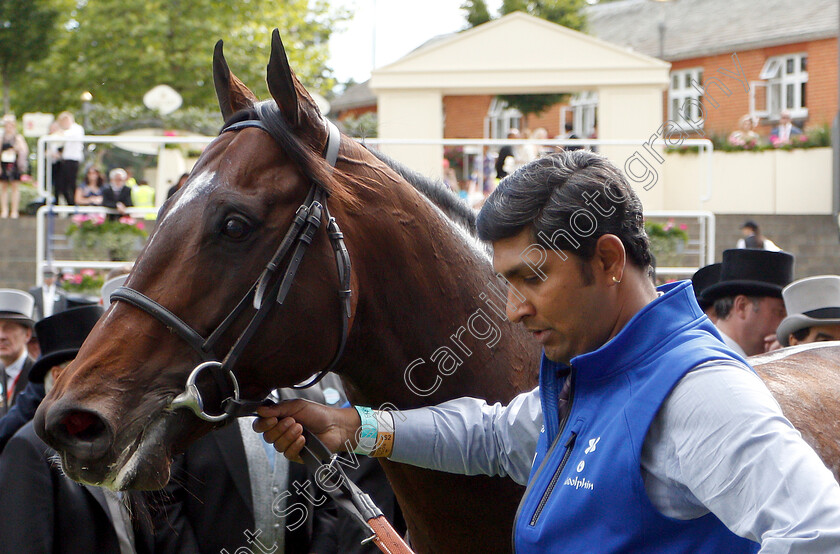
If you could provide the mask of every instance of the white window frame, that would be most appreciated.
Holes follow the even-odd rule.
[[[498,97],[494,97],[491,102],[485,121],[485,138],[496,138],[503,139],[507,138],[508,131],[512,128],[522,130],[524,119],[523,115],[519,110],[509,107],[506,102],[502,101]]]
[[[758,77],[763,80],[751,84],[766,88],[765,97],[765,106],[763,110],[755,109],[755,86],[751,87],[750,94],[750,104],[751,110],[755,115],[767,118],[772,121],[778,121],[782,109],[787,109],[793,119],[804,119],[808,117],[808,109],[802,96],[802,84],[807,85],[809,78],[807,69],[803,70],[803,65],[807,66],[807,53],[802,52],[772,57],[767,59]],[[792,72],[788,70],[789,63],[793,68]]]
[[[673,71],[669,74],[668,107],[668,120],[673,121],[681,130],[703,129],[705,121],[701,118],[702,112],[696,103],[692,103],[690,108],[692,121],[687,123],[681,112],[687,100],[695,100],[702,103],[702,94],[703,86],[702,81],[703,67],[695,67]],[[678,86],[673,86],[676,77]],[[673,107],[676,101],[678,108]]]
[[[597,110],[599,97],[597,91],[586,91],[573,95],[570,101],[570,108],[572,113],[573,129],[574,134],[581,138],[589,138],[595,131],[595,127],[597,120]],[[565,111],[561,125],[561,134],[565,132]]]

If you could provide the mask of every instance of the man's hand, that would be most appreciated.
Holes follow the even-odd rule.
[[[263,439],[292,461],[300,461],[300,453],[305,442],[302,433],[302,425],[319,438],[331,452],[356,448],[356,434],[361,424],[358,412],[353,408],[332,408],[310,401],[298,399],[282,402],[273,406],[257,408],[258,417],[252,428],[259,433],[263,433]]]

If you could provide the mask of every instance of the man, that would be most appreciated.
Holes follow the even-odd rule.
[[[782,110],[780,113],[779,125],[772,129],[770,137],[770,142],[775,146],[791,143],[791,138],[802,134],[802,130],[796,126],[792,124],[792,119],[789,110]]]
[[[28,374],[35,361],[28,355],[27,344],[32,335],[34,303],[33,296],[23,291],[12,289],[0,289],[0,368],[3,372],[0,381],[0,390],[2,390],[2,411],[4,415],[15,402],[19,392],[24,389],[28,381]]]
[[[29,290],[35,301],[34,320],[38,321],[68,308],[68,299],[66,294],[57,281],[57,273],[53,267],[44,268],[43,277],[43,285],[39,287],[34,287]]]
[[[102,205],[105,207],[114,208],[122,215],[126,214],[126,208],[133,206],[132,197],[130,188],[126,186],[127,176],[127,172],[121,168],[114,168],[109,173],[109,183],[102,189],[103,195]],[[110,218],[116,219],[119,217],[111,214]]]
[[[781,346],[791,346],[816,342],[840,340],[840,276],[832,275],[823,275],[798,280],[785,287],[782,293],[788,316],[779,325],[776,335]]]
[[[777,252],[781,250],[773,241],[763,236],[758,224],[751,220],[747,220],[741,227],[742,237],[736,242],[736,248],[762,249]]]
[[[255,429],[289,457],[296,458],[303,445],[300,422],[334,450],[352,447],[400,462],[456,473],[506,475],[528,486],[515,522],[514,543],[517,552],[755,552],[760,545],[768,552],[832,552],[840,542],[840,487],[824,464],[782,414],[772,395],[742,357],[728,349],[696,303],[689,282],[669,283],[655,290],[647,275],[650,257],[641,204],[622,174],[606,159],[584,150],[543,157],[509,176],[489,198],[478,216],[478,236],[493,243],[493,267],[509,281],[507,317],[524,325],[544,347],[539,388],[515,397],[507,407],[468,397],[395,415],[366,408],[331,409],[298,400],[261,410]]]
[[[134,554],[152,551],[150,530],[143,527],[143,520],[139,517],[133,522],[124,501],[118,494],[99,487],[78,484],[66,477],[54,460],[56,453],[37,437],[30,420],[11,439],[0,457],[0,534],[3,552],[13,552],[17,554],[72,553]],[[35,326],[43,354],[31,369],[31,380],[49,390],[56,376],[76,355],[83,342],[102,314],[102,309],[96,305],[64,311],[39,322]]]
[[[725,343],[734,351],[744,357],[764,353],[775,339],[776,329],[786,315],[785,307],[782,297],[782,289],[793,280],[794,257],[788,253],[746,249],[730,249],[723,252],[720,280],[704,290],[704,298],[713,302],[717,319],[715,323]]]
[[[55,190],[56,204],[58,204],[59,196],[63,196],[67,205],[74,205],[76,184],[79,165],[84,159],[84,142],[77,140],[68,140],[62,144],[59,163],[56,176]],[[68,111],[60,113],[57,120],[61,136],[69,139],[82,137],[86,134],[84,128],[75,122],[73,114]]]
[[[507,176],[516,167],[517,159],[513,145],[507,144],[500,148],[495,164],[496,178],[501,179]],[[515,128],[511,128],[507,134],[507,139],[513,140],[521,138],[519,130]]]

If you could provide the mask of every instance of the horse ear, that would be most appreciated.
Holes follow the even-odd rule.
[[[298,96],[296,91],[295,82],[278,29],[276,27],[272,33],[270,58],[267,68],[267,82],[269,91],[289,124],[294,128],[298,127],[300,120],[298,106]]]
[[[223,41],[219,40],[215,46],[213,60],[213,75],[215,88],[221,111],[225,121],[237,111],[245,109],[252,108],[257,98],[230,70],[223,55]]]

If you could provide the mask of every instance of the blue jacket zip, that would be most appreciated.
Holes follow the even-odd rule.
[[[568,377],[570,379],[569,402],[568,409],[563,419],[560,423],[557,434],[549,450],[543,459],[540,467],[527,487],[525,492],[521,500],[514,519],[514,524],[512,532],[512,552],[516,553],[516,523],[519,519],[521,511],[525,503],[527,498],[532,491],[532,487],[537,481],[557,445],[571,414],[574,401],[575,375],[575,371],[574,367],[570,367],[570,373]],[[567,441],[564,457],[558,470],[553,477],[552,484],[556,483],[562,470],[571,454],[573,448],[576,435],[574,433],[569,441]],[[535,525],[540,513],[546,502],[553,486],[550,487],[544,494],[534,515],[529,522],[531,526]]]

